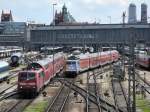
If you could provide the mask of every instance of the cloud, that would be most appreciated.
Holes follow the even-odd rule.
[[[120,5],[127,5],[128,4],[128,0],[81,0],[86,4],[92,4],[105,5],[116,4],[116,3]]]

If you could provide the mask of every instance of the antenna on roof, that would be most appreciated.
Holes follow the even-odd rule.
[[[126,12],[123,12],[122,16],[122,20],[123,24],[125,24]]]

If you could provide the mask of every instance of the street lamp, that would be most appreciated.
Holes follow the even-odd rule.
[[[110,22],[111,25],[111,16],[108,16],[108,18]]]
[[[55,46],[54,37],[54,32],[55,20],[55,9],[54,9],[57,4],[55,3],[52,4],[53,8],[53,24],[52,22],[53,28],[53,34],[52,41],[53,39],[52,43],[53,42],[52,46],[53,44],[53,76],[54,74],[54,63],[55,65],[54,58],[54,44]]]

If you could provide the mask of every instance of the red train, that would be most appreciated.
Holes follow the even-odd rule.
[[[53,56],[48,57],[50,58],[45,58],[45,59],[32,63],[28,66],[27,70],[26,70],[19,72],[18,79],[18,92],[22,94],[27,93],[31,93],[35,94],[39,93],[39,91],[43,89],[44,86],[48,84],[51,79],[62,69],[63,69],[63,68],[65,64],[65,57],[63,53],[59,53],[54,55],[54,59],[53,58]],[[54,60],[54,62],[52,61]],[[52,64],[54,63],[54,65]]]
[[[108,51],[95,53],[88,54],[90,53],[84,54],[82,54],[77,56],[73,56],[69,57],[66,63],[66,73],[69,74],[73,75],[74,74],[79,74],[77,73],[82,72],[91,68],[93,68],[97,67],[101,65],[105,65],[109,63],[111,63],[118,60],[119,59],[119,55],[118,51],[114,50],[110,51]]]

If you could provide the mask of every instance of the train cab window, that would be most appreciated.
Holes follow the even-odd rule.
[[[72,62],[72,64],[76,64],[76,62]]]
[[[35,79],[35,73],[31,73],[25,72],[24,73],[20,73],[19,76],[19,80],[28,80]]]
[[[44,77],[45,75],[45,73],[43,71],[39,73],[39,77]]]
[[[67,63],[68,65],[75,64],[77,63],[74,61],[68,61]]]
[[[40,65],[36,63],[32,63],[32,64],[28,66],[28,69],[38,69],[42,67]]]
[[[72,63],[68,61],[67,64],[70,65]]]
[[[27,78],[27,73],[19,73],[19,80],[26,80]]]

